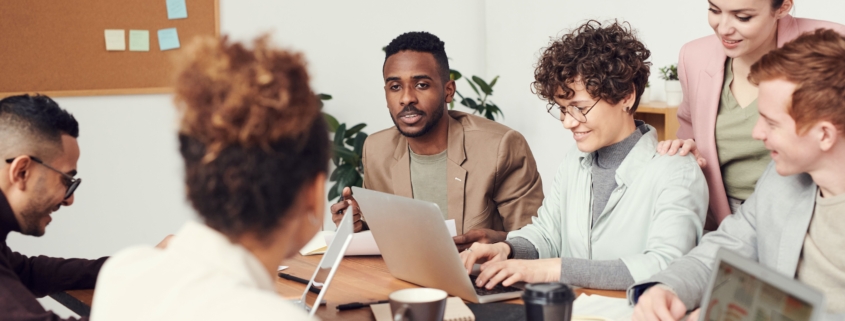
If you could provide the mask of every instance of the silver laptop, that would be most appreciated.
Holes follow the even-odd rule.
[[[313,318],[319,306],[328,290],[330,283],[339,265],[343,258],[347,248],[352,239],[353,229],[351,206],[338,225],[335,236],[327,249],[304,291],[298,303],[308,311],[311,318]],[[311,287],[321,290],[314,301],[309,301],[307,296]]]
[[[352,187],[353,195],[365,216],[379,249],[390,272],[394,277],[423,286],[440,289],[471,302],[482,303],[504,300],[521,297],[522,290],[515,287],[504,287],[500,285],[489,291],[485,288],[475,288],[474,279],[467,274],[453,240],[444,223],[442,213],[436,204],[384,193]]]
[[[822,293],[800,282],[743,257],[727,249],[720,249],[704,296],[702,300],[699,321],[822,321],[825,315],[825,301]]]

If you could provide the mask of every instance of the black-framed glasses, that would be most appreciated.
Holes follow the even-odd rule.
[[[67,189],[64,199],[70,198],[81,183],[81,178],[76,178],[53,167],[48,165],[38,158],[31,156],[27,156],[35,162],[44,166],[62,175],[64,179],[63,182]],[[11,164],[17,157],[16,158],[6,159],[5,162]]]
[[[563,121],[563,115],[568,114],[576,120],[581,123],[585,123],[587,120],[586,116],[597,104],[601,99],[600,97],[591,107],[587,108],[574,106],[568,106],[564,107],[557,105],[553,105],[548,108],[547,111],[551,116],[560,121]]]

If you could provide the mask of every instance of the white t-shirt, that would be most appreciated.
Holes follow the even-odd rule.
[[[164,250],[147,247],[133,247],[120,252],[105,263],[98,277],[92,306],[91,319],[97,321],[170,320],[308,320],[308,315],[304,310],[287,301],[275,292],[273,279],[254,256],[242,246],[233,244],[222,234],[202,224],[188,221]]]

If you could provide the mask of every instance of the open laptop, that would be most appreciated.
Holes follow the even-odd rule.
[[[800,282],[743,257],[727,249],[720,249],[717,254],[717,258],[713,268],[707,289],[701,303],[700,321],[822,321],[825,314],[825,301],[822,293]]]
[[[436,288],[475,303],[484,303],[521,297],[522,289],[514,287],[504,287],[500,285],[489,291],[484,288],[475,288],[474,281],[465,270],[454,242],[445,225],[442,213],[436,204],[360,188],[352,187],[353,195],[366,219],[390,273],[396,278],[427,287]]]
[[[322,258],[298,302],[305,309],[309,312],[309,316],[313,318],[328,289],[331,281],[339,265],[343,258],[347,248],[352,239],[353,231],[353,227],[351,207],[350,206],[337,228],[335,236]],[[314,301],[309,301],[307,296],[311,287],[321,290]]]

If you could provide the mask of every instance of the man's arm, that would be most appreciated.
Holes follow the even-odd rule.
[[[76,289],[93,289],[100,269],[107,258],[105,257],[96,260],[78,259],[69,259],[53,258],[44,256],[28,257],[16,252],[5,246],[3,256],[7,257],[11,268],[20,280],[21,284],[27,288],[35,297],[42,297],[52,293]]]
[[[511,231],[516,230],[531,222],[531,217],[535,216],[544,199],[541,179],[532,153],[524,137],[516,131],[511,130],[505,134],[500,143],[497,158],[497,165],[493,198],[498,207],[498,211],[502,219],[505,231]]]
[[[31,292],[20,282],[11,270],[4,269],[0,271],[0,311],[2,311],[2,316],[0,319],[7,320],[57,321],[62,320],[74,321],[72,320],[88,320],[87,316],[80,319],[72,318],[64,320],[50,311],[46,311]]]

